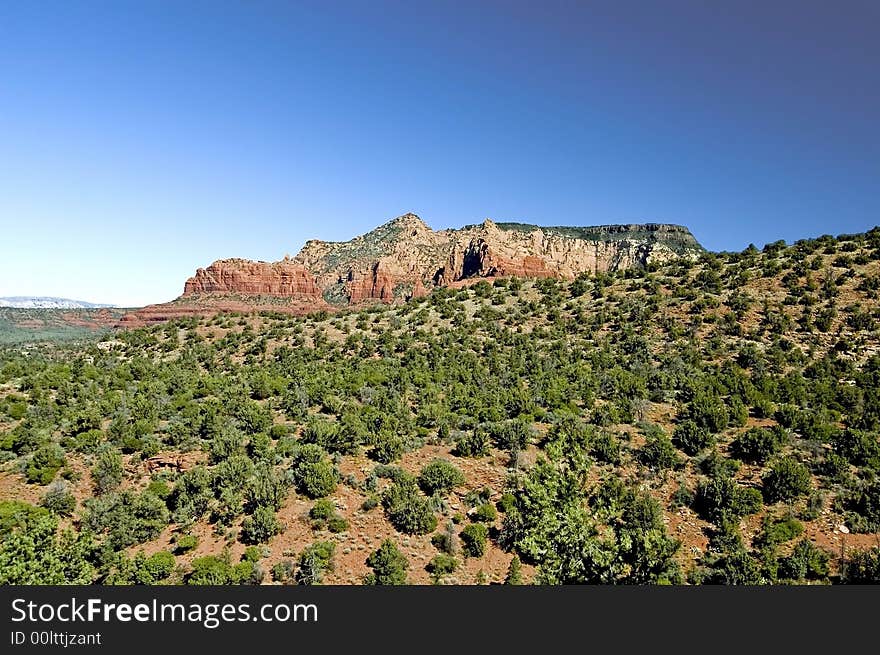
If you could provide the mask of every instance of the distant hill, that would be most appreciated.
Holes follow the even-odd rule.
[[[99,306],[63,308],[29,307],[8,307],[0,306],[0,346],[32,342],[52,342],[67,341],[90,337],[110,329],[128,309]]]
[[[293,314],[306,314],[323,310],[333,312],[348,306],[373,301],[393,304],[424,295],[437,288],[463,286],[485,279],[509,277],[574,279],[577,275],[648,267],[679,258],[696,259],[705,251],[685,226],[657,223],[576,227],[543,227],[518,223],[496,223],[487,219],[482,224],[435,231],[415,214],[405,214],[347,242],[308,241],[295,257],[276,262],[252,261],[238,258],[219,260],[198,272],[185,283],[183,296],[170,303],[150,306],[124,317],[124,325],[137,326],[191,315],[202,316],[231,311],[276,311]]]
[[[38,309],[36,308],[49,309],[85,309],[106,308],[115,307],[115,305],[109,304],[101,304],[55,297],[18,296],[14,297],[0,297],[0,307],[9,308]]]

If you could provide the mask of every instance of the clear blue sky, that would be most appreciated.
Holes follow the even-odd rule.
[[[195,268],[230,255],[271,261],[296,252],[307,239],[345,240],[410,210],[437,229],[492,219],[570,225],[658,221],[686,224],[709,249],[742,249],[746,244],[865,230],[880,222],[880,1],[772,2],[453,2],[90,2],[21,0],[0,5],[0,296],[34,294],[134,305],[173,299]]]

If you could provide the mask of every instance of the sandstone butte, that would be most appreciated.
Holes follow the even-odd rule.
[[[514,223],[495,223],[491,220],[457,229],[433,230],[415,214],[406,214],[347,242],[308,241],[295,257],[272,262],[225,258],[197,271],[185,284],[183,295],[172,302],[145,307],[123,316],[120,325],[133,327],[185,316],[204,316],[224,312],[272,311],[295,314],[328,311],[368,302],[400,302],[423,295],[437,287],[466,285],[481,279],[513,276],[534,278],[549,277],[572,279],[581,273],[596,273],[650,265],[680,257],[695,258],[704,250],[685,226],[657,223],[584,227],[543,227]]]

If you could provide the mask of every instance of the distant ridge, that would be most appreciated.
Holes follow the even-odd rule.
[[[272,311],[298,314],[339,309],[369,301],[395,303],[426,294],[436,288],[462,286],[486,279],[509,277],[573,279],[579,275],[649,266],[678,258],[695,260],[705,251],[685,226],[661,223],[587,226],[543,226],[487,220],[457,229],[433,230],[416,214],[408,213],[393,219],[366,233],[340,243],[313,239],[307,242],[298,254],[276,262],[254,261],[237,258],[219,260],[199,270],[185,282],[183,295],[173,302],[149,306],[126,315],[121,323],[133,326],[189,316],[231,312]]]
[[[110,308],[116,306],[111,304],[101,304],[63,298],[53,297],[31,296],[16,296],[14,297],[0,297],[0,307],[10,308],[33,309],[87,309]]]

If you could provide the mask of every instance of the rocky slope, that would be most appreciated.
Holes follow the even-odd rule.
[[[151,306],[125,316],[123,324],[138,325],[188,315],[203,315],[226,311],[269,310],[300,314],[370,301],[394,302],[423,294],[432,288],[488,278],[509,276],[575,278],[578,274],[610,271],[663,262],[680,256],[696,257],[703,249],[686,227],[666,224],[618,225],[587,227],[541,227],[516,223],[495,223],[489,220],[462,228],[434,231],[415,214],[406,214],[347,242],[308,241],[295,257],[272,263],[233,259],[218,260],[186,281],[183,295],[172,303]]]

